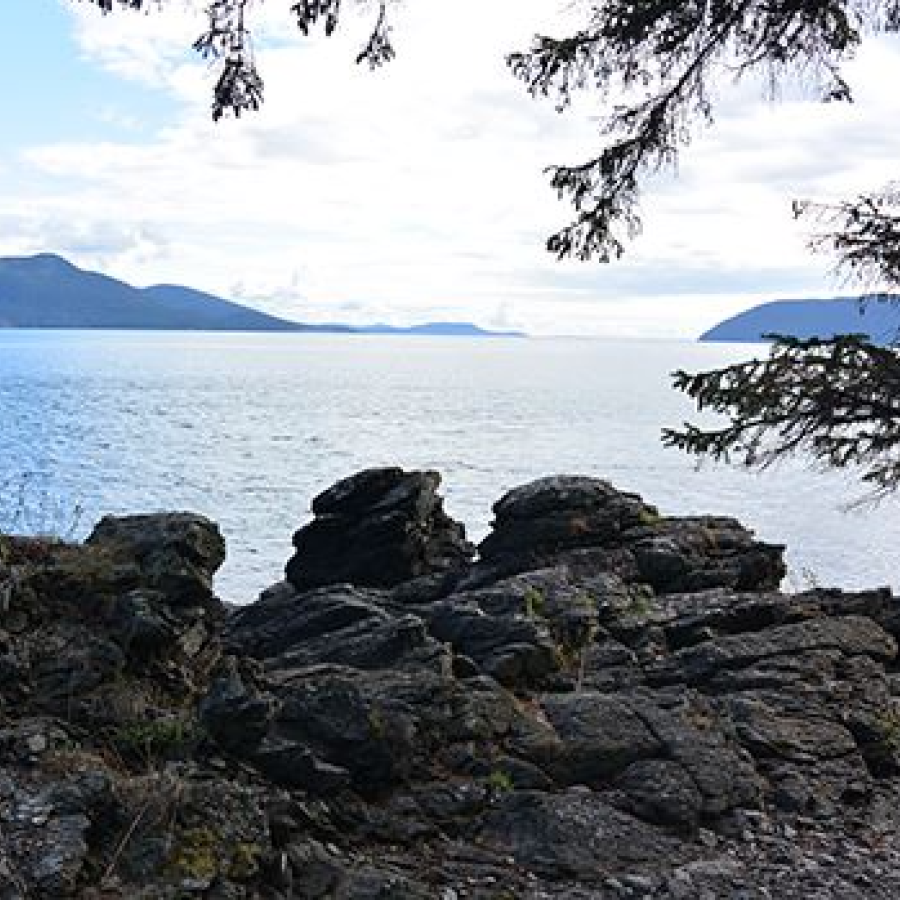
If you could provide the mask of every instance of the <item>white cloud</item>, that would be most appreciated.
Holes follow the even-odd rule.
[[[754,299],[823,291],[828,263],[807,256],[803,228],[790,217],[789,199],[796,194],[836,196],[877,186],[892,177],[900,140],[890,125],[896,103],[889,88],[900,68],[896,43],[874,41],[851,69],[860,102],[854,108],[789,101],[775,107],[756,100],[748,89],[722,90],[723,109],[716,127],[698,137],[684,155],[678,178],[658,178],[644,205],[646,231],[621,267],[558,265],[542,251],[545,235],[566,222],[570,212],[546,187],[545,164],[582,159],[596,147],[594,128],[584,111],[562,116],[528,97],[504,68],[503,53],[524,45],[535,30],[554,22],[560,4],[551,0],[461,0],[453,4],[417,0],[396,9],[398,59],[387,69],[371,74],[349,62],[367,24],[361,18],[335,40],[293,41],[283,10],[273,2],[255,8],[272,46],[258,53],[268,96],[261,114],[213,126],[207,119],[212,73],[185,51],[204,23],[192,5],[171,4],[164,15],[98,17],[95,10],[73,5],[73,19],[83,52],[118,77],[164,86],[173,104],[170,124],[142,142],[59,142],[29,149],[19,193],[0,199],[0,215],[26,217],[34,226],[17,240],[0,241],[6,252],[41,235],[85,265],[97,264],[139,283],[176,281],[241,297],[279,314],[312,320],[397,321],[463,317],[550,332],[693,334]],[[69,222],[69,238],[47,223]]]
[[[205,19],[200,3],[169,3],[164,12],[150,3],[144,12],[126,14],[122,12],[101,16],[95,6],[62,0],[73,19],[73,26],[84,57],[100,63],[113,74],[153,86],[170,79],[174,66],[186,64],[192,42],[202,30]]]

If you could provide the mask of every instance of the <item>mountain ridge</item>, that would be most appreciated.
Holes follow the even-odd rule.
[[[356,327],[342,323],[312,324],[288,320],[195,288],[173,284],[159,284],[141,288],[102,273],[80,268],[58,254],[41,253],[31,256],[0,257],[0,328],[35,329],[167,330],[429,335],[487,337],[522,336],[519,332],[493,332],[467,322],[431,322],[408,327],[398,327],[379,324],[369,327]]]

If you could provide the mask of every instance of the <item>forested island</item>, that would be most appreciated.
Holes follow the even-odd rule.
[[[867,299],[862,297],[843,297],[828,299],[811,299],[777,300],[755,306],[721,322],[701,335],[699,340],[709,342],[766,342],[773,335],[781,335],[803,340],[812,338],[831,339],[838,335],[854,334],[863,335],[875,344],[886,345],[895,343],[900,327],[900,311],[890,298]]]

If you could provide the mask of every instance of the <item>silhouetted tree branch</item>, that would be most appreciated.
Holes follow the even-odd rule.
[[[693,454],[761,469],[791,454],[802,452],[821,464],[840,468],[851,466],[862,468],[862,480],[873,487],[877,496],[895,490],[900,484],[900,358],[894,348],[874,346],[859,335],[843,335],[830,339],[797,340],[781,336],[773,344],[768,358],[735,364],[716,371],[694,374],[678,371],[674,376],[675,386],[694,400],[698,408],[727,416],[727,423],[718,428],[704,429],[687,423],[682,431],[665,430],[663,442]]]
[[[562,111],[580,90],[616,100],[599,129],[608,142],[595,157],[579,163],[549,167],[551,186],[574,206],[576,219],[548,239],[547,247],[558,258],[616,260],[642,228],[638,208],[643,179],[657,170],[673,167],[698,126],[713,123],[715,85],[762,73],[773,94],[782,80],[801,73],[825,101],[849,101],[853,94],[840,69],[866,35],[900,29],[900,0],[691,0],[595,0],[583,4],[585,23],[575,34],[562,37],[536,36],[529,50],[508,55],[508,65],[533,96],[553,98]],[[253,55],[249,0],[208,0],[208,28],[195,42],[193,48],[222,67],[211,104],[213,118],[259,109],[264,89]],[[375,68],[394,58],[386,0],[270,0],[283,3],[304,37],[321,24],[327,37],[336,32],[346,5],[377,8],[373,28],[355,60]],[[166,5],[169,0],[78,0],[94,4],[107,14],[116,7],[137,10]],[[839,236],[837,230],[822,238],[823,246]],[[812,206],[800,203],[797,212],[808,211]]]
[[[239,118],[243,112],[259,110],[264,98],[264,84],[257,67],[253,52],[251,29],[248,24],[248,15],[253,4],[248,0],[208,0],[206,11],[208,18],[208,27],[194,42],[193,49],[219,66],[219,77],[213,90],[212,117],[216,122],[228,112]],[[296,0],[285,8],[292,15],[301,34],[307,37],[315,26],[322,24],[326,36],[331,36],[339,25],[341,0]],[[391,41],[391,30],[387,15],[388,0],[376,0],[377,13],[371,34],[356,57],[356,63],[366,63],[374,69],[391,60],[395,54]],[[78,0],[96,5],[105,14],[117,7],[137,11],[165,5],[166,0]],[[364,0],[351,0],[356,6],[372,5]]]
[[[595,2],[585,4],[585,26],[574,35],[561,38],[538,36],[529,50],[507,58],[512,70],[534,96],[549,97],[563,110],[582,89],[615,101],[599,127],[606,146],[592,159],[572,166],[554,166],[549,169],[552,187],[575,206],[575,220],[548,239],[547,248],[559,258],[615,260],[642,227],[637,205],[646,176],[674,165],[698,128],[714,122],[714,87],[725,78],[736,81],[761,72],[773,95],[784,78],[802,76],[824,101],[851,101],[852,91],[841,70],[866,35],[899,30],[900,4],[894,0],[737,0],[648,0],[639,3]],[[863,479],[882,494],[900,487],[900,405],[894,399],[900,387],[900,364],[895,347],[875,347],[859,336],[840,336],[832,340],[798,341],[783,337],[774,343],[770,357],[699,374],[675,373],[675,384],[703,408],[727,418],[724,427],[706,430],[693,424],[663,433],[665,442],[690,453],[762,468],[793,453],[810,454],[817,462],[836,467],[861,466]],[[893,186],[850,201],[834,203],[796,201],[793,213],[809,218],[817,229],[809,241],[812,250],[834,254],[838,272],[877,291],[870,300],[885,300],[884,290],[900,285],[900,191]]]
[[[822,229],[810,239],[811,250],[832,254],[836,261],[836,272],[866,286],[885,284],[893,286],[900,285],[900,191],[896,185],[890,185],[881,191],[861,196],[854,200],[835,203],[825,203],[810,201],[795,201],[793,205],[795,217],[807,216],[813,219]]]
[[[714,122],[714,88],[724,81],[735,81],[761,73],[773,94],[783,79],[801,74],[824,100],[850,101],[852,92],[840,69],[866,34],[899,29],[900,5],[896,0],[737,0],[646,0],[638,3],[597,1],[585,4],[586,23],[576,34],[560,38],[537,36],[529,50],[509,55],[508,64],[534,97],[551,97],[562,111],[579,91],[616,99],[599,128],[607,144],[593,159],[578,164],[552,166],[549,170],[552,187],[575,206],[576,219],[547,240],[548,249],[557,256],[608,261],[621,257],[627,242],[641,230],[637,209],[643,178],[660,169],[672,167],[698,127]]]

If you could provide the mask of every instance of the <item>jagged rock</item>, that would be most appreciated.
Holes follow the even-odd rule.
[[[300,590],[343,582],[361,586],[390,587],[432,573],[458,568],[470,560],[474,549],[466,542],[464,528],[443,512],[443,502],[437,493],[440,477],[437,472],[423,471],[406,472],[397,468],[367,470],[343,480],[314,499],[312,506],[315,519],[294,534],[295,555],[286,566],[287,580]]]
[[[428,634],[422,619],[401,610],[392,615],[382,593],[354,588],[348,585],[337,585],[300,594],[292,591],[282,591],[233,614],[227,628],[227,641],[236,651],[262,659],[276,660],[279,669],[298,668],[321,663],[331,663],[363,669],[398,667],[404,665],[438,667],[443,650]]]
[[[372,618],[382,620],[387,617],[379,603],[384,598],[382,594],[341,584],[301,594],[285,583],[265,593],[259,602],[235,610],[227,622],[226,631],[229,642],[242,653],[261,659],[274,657],[303,643],[341,630]]]
[[[120,599],[115,608],[116,624],[119,636],[119,641],[126,653],[142,658],[151,658],[161,656],[178,641],[178,628],[165,609],[165,595],[159,592],[151,592],[136,590],[130,592]]]
[[[645,505],[638,495],[619,492],[606,481],[578,476],[556,476],[537,480],[512,490],[492,506],[495,517],[492,533],[478,546],[481,558],[489,562],[513,556],[525,558],[533,563],[564,550],[585,547],[610,545],[617,542],[625,530],[658,517],[655,508]]]
[[[0,858],[6,860],[9,882],[22,891],[21,896],[50,899],[75,896],[89,852],[88,835],[93,820],[111,802],[109,777],[102,773],[94,773],[65,780],[37,783],[24,779],[13,779],[9,770],[0,770],[0,801],[3,811]]]
[[[662,750],[662,744],[643,720],[623,698],[598,694],[583,693],[546,698],[540,705],[558,740],[547,758],[540,754],[534,760],[550,771],[556,781],[561,784],[598,786],[636,761],[657,756]]]
[[[417,616],[408,615],[396,618],[386,617],[375,624],[368,620],[343,628],[339,632],[323,635],[317,640],[307,642],[281,655],[277,663],[279,667],[293,666],[301,668],[323,663],[349,666],[361,670],[370,670],[419,665],[435,669],[439,667],[444,651],[429,637],[425,625]]]
[[[347,768],[329,763],[317,756],[309,746],[302,742],[276,737],[266,737],[253,751],[250,757],[261,772],[277,784],[293,788],[301,788],[314,795],[322,794],[326,795],[339,793],[351,784],[351,773]]]
[[[439,641],[450,644],[455,652],[475,662],[482,672],[493,676],[504,685],[511,687],[522,687],[541,683],[548,675],[557,671],[559,667],[556,646],[535,622],[521,617],[489,615],[473,600],[453,599],[433,604],[427,610],[427,620],[430,633]]]
[[[702,803],[698,810],[698,818],[714,823],[736,808],[757,808],[763,800],[764,784],[753,764],[752,757],[741,744],[728,710],[723,710],[700,693],[680,691],[673,696],[664,694],[657,698],[645,693],[634,704],[664,748],[662,756],[680,765],[700,792]]]
[[[94,633],[92,629],[74,623],[65,628],[58,627],[44,631],[41,641],[34,644],[29,655],[29,676],[38,705],[44,708],[61,712],[72,703],[72,699],[88,693],[102,684],[115,678],[124,669],[126,658],[119,646],[111,640]]]
[[[692,834],[698,826],[704,812],[704,798],[698,786],[685,768],[674,761],[663,759],[643,759],[632,763],[616,779],[614,783],[616,797],[611,802],[645,821],[652,822]]]
[[[225,559],[225,544],[218,527],[205,517],[189,513],[165,513],[119,517],[108,516],[102,519],[87,539],[86,544],[102,549],[114,559],[137,565],[143,582],[148,588],[162,592],[172,604],[188,604],[202,602],[212,596],[212,577]]]
[[[723,587],[735,590],[775,590],[786,573],[783,557],[784,547],[755,541],[752,534],[733,518],[701,517],[663,519],[645,525],[626,536],[631,543],[640,579],[660,593],[691,592]]]
[[[250,753],[257,747],[265,735],[274,712],[274,701],[246,684],[240,673],[235,658],[229,658],[224,661],[208,692],[198,705],[198,718],[211,737],[228,751]]]
[[[660,593],[692,591],[723,587],[739,590],[775,590],[785,574],[782,546],[758,542],[736,520],[722,517],[662,518],[655,507],[645,504],[639,496],[618,491],[605,481],[577,476],[558,476],[539,480],[510,491],[494,505],[495,519],[492,532],[479,546],[483,569],[490,577],[533,569],[552,560],[558,566],[562,557],[576,548],[595,548],[623,554],[617,561],[608,558],[605,571],[626,574],[627,580],[644,582]]]
[[[761,701],[746,700],[734,702],[731,708],[737,724],[737,731],[741,743],[758,758],[774,757],[801,762],[844,757],[857,752],[857,745],[851,733],[842,725],[823,717],[780,714],[769,705]]]
[[[869,656],[882,661],[893,660],[897,653],[897,645],[894,639],[873,620],[858,616],[845,616],[837,618],[825,618],[783,625],[757,632],[743,633],[709,640],[678,651],[653,670],[652,675],[656,683],[671,682],[714,686],[727,684],[734,688],[759,683],[760,676],[747,675],[747,670],[758,663],[770,667],[773,660],[783,659],[791,669],[785,680],[795,679],[798,674],[797,666],[809,662],[812,668],[806,675],[812,678],[822,666],[827,666],[833,653],[846,657]],[[818,650],[829,658],[816,654]]]
[[[71,738],[69,733],[62,724],[50,717],[29,717],[18,720],[0,728],[0,762],[10,764],[38,764],[42,756],[70,742]]]
[[[277,746],[298,745],[318,761],[348,771],[356,787],[364,791],[380,790],[407,774],[416,757],[415,742],[418,736],[418,712],[385,689],[381,681],[373,678],[361,679],[350,673],[314,671],[301,675],[281,690],[282,701],[273,721],[269,737]]]
[[[684,696],[678,702],[661,705],[650,696],[633,693],[612,694],[586,693],[545,698],[540,707],[549,731],[534,730],[519,735],[509,744],[512,750],[541,765],[559,785],[587,785],[599,791],[613,787],[627,795],[616,803],[640,816],[649,812],[651,821],[692,829],[700,821],[719,817],[734,808],[758,805],[762,786],[748,756],[730,734],[730,721],[721,719],[714,709],[699,698]],[[650,773],[662,788],[658,795],[641,778]]]

